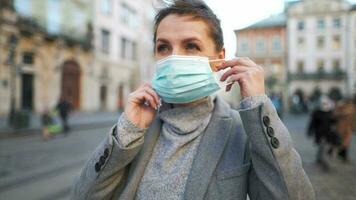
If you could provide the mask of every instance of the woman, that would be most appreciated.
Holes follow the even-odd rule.
[[[337,105],[335,109],[335,113],[337,120],[337,130],[340,135],[342,139],[342,143],[340,148],[338,154],[342,161],[347,162],[349,161],[348,149],[349,149],[351,141],[352,133],[352,127],[355,122],[353,118],[355,111],[352,99],[345,99],[340,101]]]
[[[249,195],[250,199],[314,199],[313,189],[302,167],[300,158],[294,149],[287,130],[279,119],[275,110],[265,94],[263,69],[248,58],[235,59],[224,62],[217,68],[220,70],[227,69],[221,80],[239,84],[244,99],[241,103],[242,109],[238,111],[233,110],[219,97],[212,94],[219,88],[209,65],[209,61],[225,58],[222,32],[219,21],[211,10],[202,0],[176,0],[172,4],[158,12],[155,22],[154,36],[156,65],[157,71],[151,84],[145,84],[130,95],[124,112],[104,142],[99,146],[92,157],[86,164],[74,188],[73,199],[245,199]],[[230,91],[232,85],[228,84],[225,91]]]

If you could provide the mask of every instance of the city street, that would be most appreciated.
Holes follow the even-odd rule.
[[[23,137],[4,139],[0,141],[0,200],[19,200],[23,199],[32,200],[50,200],[68,199],[73,180],[78,174],[81,168],[96,146],[109,131],[110,127],[86,130],[78,130],[67,136],[60,135],[54,139],[47,141],[43,141],[38,135],[27,137]],[[306,169],[317,193],[318,199],[323,200],[352,200],[356,195],[356,184],[354,180],[356,177],[356,143],[355,136],[352,142],[351,157],[351,163],[346,164],[336,161],[333,171],[327,173],[322,171],[319,167],[314,164],[316,148],[313,146],[313,142],[305,136],[305,125],[308,119],[306,116],[289,116],[285,118],[286,124],[291,132],[294,143],[301,155]]]

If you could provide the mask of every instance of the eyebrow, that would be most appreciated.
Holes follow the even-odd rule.
[[[203,41],[196,37],[189,37],[191,38],[187,38],[182,41],[184,43],[195,41],[200,42],[201,42]],[[156,44],[158,42],[169,43],[169,41],[167,39],[159,38],[156,40]]]
[[[195,41],[202,43],[200,42],[202,42],[199,38],[195,37],[191,37],[191,38],[184,39],[183,42],[184,43]]]
[[[156,41],[156,44],[158,42],[169,43],[169,41],[165,39],[158,38]]]

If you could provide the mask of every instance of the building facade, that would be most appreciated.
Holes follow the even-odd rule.
[[[352,9],[350,10],[349,27],[350,38],[349,42],[350,46],[349,53],[349,65],[350,67],[348,72],[349,76],[348,83],[350,89],[353,96],[355,97],[356,93],[356,5],[353,5]]]
[[[237,48],[236,57],[249,57],[264,68],[267,92],[270,94],[274,92],[276,93],[285,94],[286,86],[286,68],[287,62],[286,57],[287,53],[286,36],[286,17],[284,13],[275,15],[262,20],[245,28],[235,31],[237,42]]]
[[[0,20],[0,80],[1,84],[0,89],[0,116],[6,116],[13,108],[17,111],[25,110],[32,112],[40,113],[55,106],[61,95],[65,98],[72,104],[74,109],[83,110],[90,110],[92,107],[90,99],[92,95],[90,89],[93,83],[94,71],[93,58],[91,42],[91,31],[90,24],[91,8],[86,0],[78,0],[74,1],[32,0],[3,0],[1,5]]]
[[[123,108],[129,93],[137,87],[141,82],[150,80],[154,71],[153,44],[152,38],[153,21],[155,12],[151,1],[140,2],[124,0],[119,1],[109,0],[65,0],[61,1],[53,0],[1,0],[0,26],[0,117],[6,117],[13,106],[18,111],[25,110],[36,113],[42,113],[45,109],[54,107],[61,96],[69,100],[75,109],[81,111],[96,111],[100,110],[113,111]],[[14,62],[7,62],[11,56]],[[15,42],[11,43],[11,38],[15,38]]]
[[[154,12],[151,1],[107,0],[95,0],[94,13],[94,35],[95,57],[95,64],[99,71],[100,76],[98,80],[100,86],[92,90],[96,90],[101,95],[97,103],[100,109],[109,110],[122,109],[129,94],[132,91],[144,80],[149,80],[151,76],[153,64],[152,25],[154,16]]]
[[[328,94],[337,99],[342,95],[346,95],[351,93],[348,82],[351,78],[348,72],[350,68],[349,63],[350,56],[349,35],[349,11],[351,6],[347,1],[341,0],[305,0],[293,4],[287,9],[288,21],[287,19],[288,41],[288,65],[289,95],[302,94],[302,96],[309,98],[319,94]]]

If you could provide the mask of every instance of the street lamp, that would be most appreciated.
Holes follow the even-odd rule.
[[[8,40],[9,52],[7,62],[7,64],[11,67],[10,72],[10,110],[8,119],[9,121],[8,122],[13,128],[15,117],[15,109],[16,81],[16,66],[15,62],[16,54],[16,48],[18,43],[18,39],[16,35],[15,34],[11,34]]]

